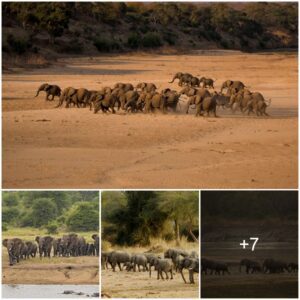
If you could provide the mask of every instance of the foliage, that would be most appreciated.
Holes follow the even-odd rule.
[[[21,192],[3,192],[2,196],[3,200],[2,205],[2,221],[13,227],[33,227],[40,228],[44,226],[50,232],[55,232],[60,228],[72,230],[74,226],[84,231],[93,230],[98,230],[99,226],[99,221],[97,216],[99,216],[99,197],[98,192],[90,191],[73,192],[57,191],[23,191]],[[81,214],[76,214],[76,209],[83,207]],[[67,221],[72,228],[67,227]],[[88,225],[82,225],[82,222],[86,223]],[[87,217],[81,216],[85,213]],[[80,220],[76,220],[77,216]]]
[[[191,229],[198,228],[198,193],[190,192],[163,192],[141,191],[129,191],[125,192],[102,192],[102,221],[103,239],[113,244],[125,245],[129,246],[134,245],[144,246],[150,244],[151,239],[156,238],[161,238],[167,240],[171,240],[175,238],[175,223],[177,222],[180,228],[187,228],[186,232],[188,235]]]
[[[58,232],[58,224],[55,222],[51,222],[49,223],[45,226],[47,230],[47,233],[50,234],[57,234]]]

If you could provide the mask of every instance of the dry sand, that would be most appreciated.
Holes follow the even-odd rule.
[[[101,283],[101,291],[106,297],[108,296],[116,298],[199,298],[199,279],[198,274],[194,275],[195,284],[185,284],[180,274],[176,273],[173,280],[157,280],[157,271],[152,272],[151,279],[149,276],[149,272],[135,272],[119,271],[113,272],[111,268],[107,270],[102,270]],[[184,270],[184,276],[188,282],[188,271]]]
[[[297,142],[298,118],[297,55],[289,53],[245,54],[237,52],[205,52],[192,55],[140,55],[63,59],[56,65],[46,69],[23,70],[3,75],[3,188],[195,188],[297,188],[298,153]],[[225,79],[242,80],[254,91],[261,91],[267,99],[272,98],[272,103],[268,110],[271,116],[264,118],[252,116],[233,115],[223,110],[218,111],[219,118],[195,118],[193,109],[189,115],[182,113],[163,115],[126,114],[119,112],[115,115],[99,113],[95,115],[86,108],[55,109],[56,102],[45,102],[43,93],[37,98],[33,97],[39,84],[45,82],[58,84],[63,88],[69,86],[99,89],[103,86],[111,86],[117,82],[154,82],[160,89],[170,87],[179,90],[177,83],[168,83],[176,71],[185,71],[197,75],[211,77],[217,80],[215,85],[218,90]],[[180,103],[183,112],[184,103]]]
[[[71,258],[73,263],[68,263],[68,258],[55,259],[51,258],[50,260],[43,258],[41,261],[38,257],[23,261],[23,260],[13,266],[8,266],[8,260],[7,255],[3,257],[2,276],[2,283],[5,284],[99,284],[99,257],[81,257]],[[54,260],[59,260],[59,262],[54,262]]]

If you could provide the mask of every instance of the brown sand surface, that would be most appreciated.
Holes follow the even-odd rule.
[[[104,295],[116,298],[199,298],[199,279],[198,274],[194,275],[195,284],[185,284],[180,274],[181,273],[176,273],[173,279],[166,280],[157,280],[157,271],[152,272],[151,279],[149,276],[149,272],[135,272],[119,271],[113,272],[111,268],[107,270],[102,270],[101,275],[101,290]],[[187,270],[185,270],[184,275],[187,281],[189,277]]]
[[[46,69],[22,70],[3,75],[2,109],[3,113],[3,188],[297,188],[298,152],[297,143],[298,131],[298,85],[297,55],[292,53],[247,54],[236,52],[217,52],[198,52],[192,55],[130,55],[61,59],[58,64]],[[218,112],[219,118],[194,117],[195,110],[191,109],[189,115],[184,114],[185,102],[180,102],[180,111],[176,114],[126,114],[120,111],[115,115],[90,112],[88,108],[54,108],[58,101],[44,101],[44,94],[34,98],[37,87],[44,82],[57,84],[64,88],[69,86],[99,89],[103,86],[111,86],[117,82],[154,82],[160,89],[168,87],[179,90],[177,83],[167,83],[177,71],[189,72],[195,75],[211,77],[217,80],[215,85],[218,91],[224,79],[242,80],[253,91],[260,91],[267,99],[271,98],[272,102],[268,110],[270,117],[245,116],[240,113],[233,114],[221,108]]]
[[[3,257],[2,276],[2,283],[5,284],[99,284],[99,257],[88,257],[64,258],[51,258],[50,260],[43,258],[41,261],[39,257],[29,259],[25,261],[23,260],[18,264],[11,266],[8,265],[8,260],[7,255]]]

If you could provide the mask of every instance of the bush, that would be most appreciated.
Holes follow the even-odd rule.
[[[48,222],[54,219],[57,215],[57,207],[53,200],[54,199],[46,198],[38,198],[40,199],[36,199],[32,207],[32,215],[34,226],[35,227],[40,227],[40,226],[48,224]]]
[[[5,206],[13,207],[11,206],[17,206],[19,202],[19,198],[17,194],[18,193],[10,192],[3,192],[2,199],[4,207]]]
[[[7,37],[7,42],[10,47],[11,47],[12,51],[20,55],[26,52],[30,46],[29,45],[28,41],[23,39],[18,39],[11,34],[10,33]]]
[[[58,232],[58,226],[56,222],[52,222],[48,223],[45,227],[47,229],[47,233],[50,234],[57,234]]]
[[[21,216],[20,221],[20,223],[19,221],[21,227],[33,227],[34,225],[32,214],[31,212],[29,213],[27,213]]]
[[[2,232],[9,230],[8,229],[8,225],[6,223],[2,223]]]
[[[99,211],[96,204],[94,203],[84,202],[75,206],[71,212],[69,214],[66,220],[66,223],[69,229],[69,230],[76,231],[91,231],[98,230],[99,228]]]
[[[97,49],[100,52],[109,52],[122,49],[121,48],[120,45],[117,41],[111,41],[108,39],[100,37],[100,38],[95,39],[93,44]]]
[[[18,208],[13,207],[15,208],[3,208],[2,213],[2,222],[10,224],[17,220],[19,217],[20,213],[18,209]]]
[[[133,49],[137,49],[140,45],[141,43],[141,36],[139,34],[135,33],[131,33],[128,38],[127,43],[129,47]]]
[[[148,48],[153,48],[162,46],[162,43],[160,37],[157,33],[153,32],[147,32],[143,37],[141,43],[143,47]]]
[[[64,45],[60,47],[59,48],[60,52],[74,54],[81,54],[83,51],[83,44],[77,39],[75,38],[71,40],[69,44]]]

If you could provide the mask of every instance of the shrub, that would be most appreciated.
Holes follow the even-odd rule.
[[[135,33],[131,33],[128,37],[127,43],[129,47],[133,49],[137,49],[140,45],[141,43],[141,36],[139,34]]]
[[[99,211],[96,206],[95,203],[84,202],[75,206],[69,214],[66,220],[66,223],[69,229],[69,230],[78,231],[91,231],[98,230],[99,228]]]
[[[109,39],[100,37],[94,40],[94,45],[100,53],[101,52],[107,52],[119,50],[121,49],[120,44],[116,41],[115,40],[111,41]]]
[[[58,232],[58,224],[55,222],[51,222],[49,223],[44,227],[47,229],[47,233],[50,234],[57,234]]]
[[[11,34],[10,33],[7,37],[7,42],[10,47],[11,47],[12,51],[20,55],[26,52],[30,46],[29,45],[28,41],[23,39],[18,39]]]
[[[2,222],[10,224],[17,220],[19,217],[20,213],[18,209],[19,208],[12,207],[14,208],[10,207],[12,208],[3,208],[2,213]]]
[[[8,229],[8,225],[6,223],[2,223],[2,232],[9,230]]]
[[[54,219],[57,215],[57,207],[53,200],[49,198],[38,198],[40,199],[36,199],[32,207],[32,213],[33,223],[35,227],[40,227],[40,226],[48,224],[48,222]]]
[[[162,46],[162,43],[160,37],[157,33],[153,32],[147,32],[143,37],[141,41],[142,46],[146,48],[153,48]]]
[[[8,192],[3,192],[2,199],[4,207],[5,206],[10,206],[8,207],[17,206],[19,202],[19,198],[17,194],[18,193]]]

